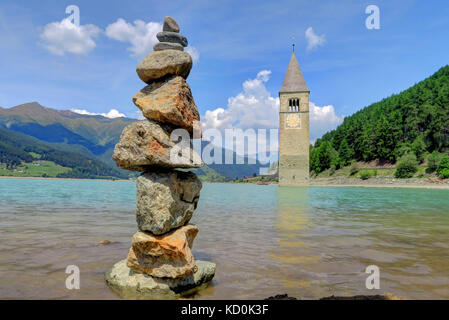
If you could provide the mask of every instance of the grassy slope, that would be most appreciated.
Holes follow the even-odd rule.
[[[3,165],[0,164],[0,176],[30,177],[56,177],[60,174],[67,173],[72,169],[58,165],[51,161],[41,161],[39,164],[35,163],[25,163],[13,169],[8,169]]]
[[[347,166],[337,170],[328,169],[320,173],[312,178],[328,178],[345,177],[357,179],[361,179],[361,173],[366,171],[370,173],[373,178],[375,176],[385,178],[394,178],[395,172],[395,166],[385,167],[379,167],[373,166],[367,163],[361,162],[357,162],[358,171],[354,174],[351,174],[351,166]],[[430,177],[435,175],[432,174],[426,174],[425,172],[426,166],[419,166],[417,172],[414,176],[414,178],[425,178]]]

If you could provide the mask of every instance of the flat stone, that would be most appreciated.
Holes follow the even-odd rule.
[[[161,42],[165,42],[176,43],[180,44],[184,47],[187,47],[188,43],[188,41],[186,37],[176,32],[164,31],[157,33],[156,38]]]
[[[174,128],[167,125],[162,125],[153,121],[137,121],[124,128],[119,141],[114,148],[114,152],[112,157],[118,167],[128,170],[143,172],[150,170],[154,167],[171,168],[197,168],[203,165],[200,156],[194,151],[189,142],[185,143],[175,143],[170,139],[170,135]]]
[[[183,278],[176,279],[164,278],[157,278],[147,275],[135,272],[126,265],[126,259],[118,262],[109,270],[105,273],[105,281],[113,291],[121,297],[127,299],[172,299],[191,294],[206,287],[215,275],[216,269],[216,265],[211,262],[197,260],[196,265],[198,269],[193,275]]]
[[[192,134],[195,122],[199,122],[200,116],[194,100],[189,86],[183,77],[176,76],[160,81],[156,81],[147,86],[137,93],[133,98],[133,102],[142,112],[147,119],[182,127]]]
[[[192,58],[188,53],[177,50],[169,50],[155,51],[146,56],[137,66],[136,71],[140,79],[149,85],[153,81],[169,75],[177,75],[187,79],[188,76],[192,67]]]
[[[181,31],[180,30],[178,23],[176,21],[176,20],[169,16],[167,16],[164,18],[163,27],[163,31],[177,32]]]
[[[184,47],[180,44],[176,43],[164,42],[159,42],[153,46],[154,51],[171,50],[175,50],[184,51]]]
[[[198,232],[198,227],[194,225],[187,225],[176,229],[168,233],[158,236],[143,232],[138,232],[133,236],[132,245],[127,258],[127,266],[137,272],[146,274],[160,278],[181,278],[192,275],[197,271],[197,267],[191,249],[193,245],[193,241]]]
[[[136,218],[139,230],[159,235],[166,233],[173,229],[183,226],[189,222],[197,205],[202,187],[202,183],[194,173],[175,170],[166,170],[168,171],[146,172],[139,176],[136,182],[137,188],[137,203]]]

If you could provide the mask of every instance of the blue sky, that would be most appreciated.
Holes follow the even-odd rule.
[[[310,100],[316,108],[311,130],[313,139],[335,126],[346,116],[373,102],[399,92],[430,75],[449,62],[449,4],[445,1],[382,0],[302,1],[135,1],[38,1],[2,0],[0,6],[0,107],[10,107],[35,100],[46,106],[59,109],[81,109],[96,113],[105,113],[113,108],[128,116],[136,116],[137,108],[132,104],[131,97],[144,86],[135,73],[135,67],[145,54],[135,52],[151,48],[145,39],[130,34],[138,29],[134,21],[161,23],[166,14],[177,19],[182,32],[199,55],[188,79],[200,113],[210,126],[270,127],[276,125],[275,112],[276,100],[291,53],[291,36],[295,36],[296,54],[311,93]],[[50,23],[59,23],[68,16],[65,12],[67,5],[78,5],[80,12],[81,26],[89,25],[90,42],[82,43],[79,52],[50,50],[49,39],[61,39],[46,29]],[[368,30],[365,26],[365,8],[372,3],[380,8],[380,30]],[[130,27],[126,36],[118,30],[107,32],[107,27],[119,20],[123,18],[122,25]],[[309,51],[306,30],[310,28],[319,45]],[[255,101],[252,109],[259,108],[261,113],[244,113],[247,105]],[[228,120],[217,123],[214,118],[221,113]],[[264,121],[263,117],[273,118],[271,124]],[[63,48],[70,48],[70,43]]]

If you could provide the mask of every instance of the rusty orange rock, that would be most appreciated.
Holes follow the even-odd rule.
[[[147,119],[182,127],[192,134],[195,122],[199,122],[200,118],[198,110],[196,106],[189,86],[185,80],[180,76],[176,76],[171,78],[154,82],[144,88],[133,97],[133,101]]]
[[[191,251],[194,239],[198,232],[198,227],[190,224],[174,230],[164,235],[156,236],[149,233],[137,232],[133,237],[132,245],[127,258],[127,266],[136,272],[146,274],[160,278],[183,278],[194,274],[197,270],[194,258]]]

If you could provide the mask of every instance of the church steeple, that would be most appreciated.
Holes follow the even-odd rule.
[[[294,52],[293,52],[286,72],[283,83],[279,92],[280,93],[305,92],[310,92],[307,86],[302,73]]]
[[[303,76],[294,52],[293,51],[282,86],[279,93],[279,167],[279,185],[307,185],[309,181],[309,99],[310,93]]]

